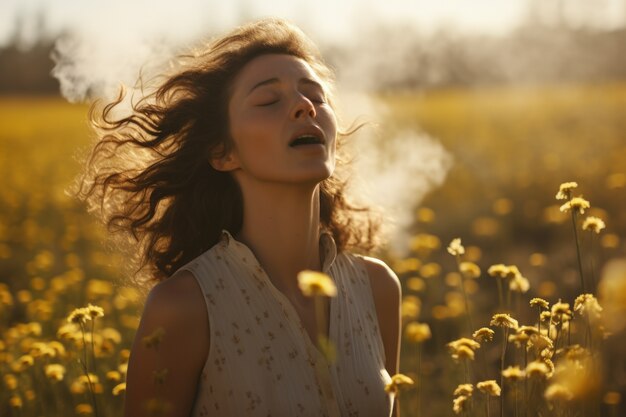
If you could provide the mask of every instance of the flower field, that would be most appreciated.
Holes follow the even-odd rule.
[[[393,112],[392,129],[421,129],[440,140],[456,162],[442,187],[431,192],[414,212],[407,253],[400,255],[389,250],[380,254],[397,273],[403,285],[403,327],[401,376],[395,378],[403,416],[536,416],[622,416],[626,392],[625,334],[626,282],[626,83],[540,88],[523,87],[378,96]],[[141,309],[142,292],[125,284],[125,257],[108,243],[106,231],[79,204],[63,193],[79,170],[74,156],[88,145],[87,107],[51,98],[0,98],[0,334],[0,416],[121,415],[126,364]],[[154,384],[168,375],[156,373]]]

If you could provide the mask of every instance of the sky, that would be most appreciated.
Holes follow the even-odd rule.
[[[0,45],[6,44],[18,25],[27,41],[37,36],[38,14],[45,17],[45,32],[52,34],[65,30],[84,30],[89,27],[101,28],[108,31],[129,30],[165,31],[170,36],[204,33],[208,30],[221,31],[242,21],[262,16],[275,15],[292,19],[319,40],[350,38],[369,26],[381,23],[395,23],[406,22],[427,32],[445,28],[461,32],[501,34],[515,27],[528,16],[529,4],[541,4],[542,14],[547,15],[561,2],[566,5],[566,13],[574,23],[584,19],[598,26],[613,27],[623,24],[626,17],[626,1],[622,0],[386,0],[318,0],[314,1],[286,0],[261,1],[257,0],[236,0],[219,2],[214,0],[109,0],[105,2],[97,2],[93,0],[0,0]]]

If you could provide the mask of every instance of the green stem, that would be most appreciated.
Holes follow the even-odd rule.
[[[529,402],[528,393],[528,378],[524,378],[524,397],[525,411],[525,415],[528,416],[528,406]],[[528,365],[528,352],[526,348],[526,346],[523,347],[524,351],[524,368],[525,370]]]
[[[420,417],[421,399],[421,344],[417,344],[417,381],[415,381],[416,389],[416,417]]]
[[[498,276],[496,279],[498,289],[498,293],[500,308],[503,309],[504,307],[503,297],[502,284],[501,280],[504,278],[499,278]]]
[[[541,334],[541,315],[542,309],[543,308],[539,307],[539,314],[538,318],[537,329],[540,336]]]
[[[500,402],[500,417],[504,417],[504,382],[503,384],[504,377],[502,373],[504,369],[504,363],[506,351],[508,329],[505,327],[503,330],[503,341],[501,357],[500,364],[500,385],[501,389]]]
[[[92,366],[94,370],[94,374],[96,371],[96,364],[95,351],[94,332],[94,328],[95,324],[93,319],[91,322],[91,337],[92,357]]]
[[[589,256],[590,260],[591,278],[591,293],[595,295],[596,288],[596,284],[595,271],[593,259],[594,256],[593,251],[593,231],[590,231],[590,235]]]
[[[518,388],[516,384],[513,385],[514,393],[514,403],[515,417],[518,417]]]
[[[87,360],[87,353],[84,324],[82,322],[80,323],[83,342],[83,354],[84,360],[83,367],[88,383],[90,394],[94,408],[94,413],[96,417],[98,417],[98,413],[97,402],[96,402],[94,386],[92,382],[88,371]]]
[[[511,279],[507,278],[507,286],[506,291],[507,289],[507,294],[506,307],[509,312],[511,309],[511,293],[510,284],[510,280]]]
[[[582,292],[587,293],[584,279],[582,261],[580,248],[578,234],[576,224],[576,213],[573,208],[571,211],[572,217],[571,215],[574,232],[576,248],[577,257],[582,288]]]
[[[473,326],[471,314],[469,307],[469,303],[467,293],[465,289],[465,285],[464,284],[465,278],[462,271],[460,266],[461,262],[460,259],[460,255],[456,255],[457,267],[461,277],[461,286],[464,298],[465,307],[465,311],[467,316],[469,329],[469,333],[471,334],[474,328]]]

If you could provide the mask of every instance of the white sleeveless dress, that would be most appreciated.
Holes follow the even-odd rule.
[[[210,349],[201,376],[192,413],[194,417],[290,416],[365,417],[387,417],[391,415],[394,397],[383,390],[391,378],[385,367],[385,356],[369,279],[363,260],[360,256],[348,253],[337,254],[335,243],[330,233],[322,231],[320,238],[323,271],[334,279],[338,293],[330,301],[329,336],[336,349],[336,360],[330,364],[313,343],[291,303],[272,283],[248,247],[234,239],[229,232],[223,231],[220,242],[181,268],[193,274],[203,291],[208,313],[210,330]]]

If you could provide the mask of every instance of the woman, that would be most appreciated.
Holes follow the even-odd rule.
[[[397,277],[382,261],[350,252],[373,249],[375,224],[357,220],[367,212],[349,204],[344,195],[345,183],[336,178],[337,141],[347,134],[339,133],[332,101],[332,75],[310,40],[296,27],[280,19],[267,19],[237,28],[193,56],[153,94],[133,106],[132,116],[115,120],[111,113],[122,98],[106,107],[96,123],[102,135],[92,154],[82,196],[102,209],[109,225],[131,233],[142,249],[138,253],[142,273],[156,283],[149,292],[131,353],[127,376],[125,416],[148,415],[147,407],[160,407],[170,416],[391,416],[394,398],[383,389],[398,369],[400,324],[400,286]],[[339,293],[325,304],[328,323],[317,323],[312,300],[301,293],[296,277],[301,270],[321,271],[331,276]],[[318,325],[337,349],[332,361],[313,343]]]

